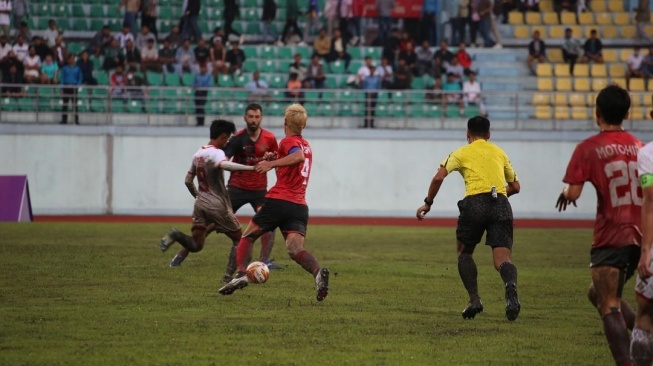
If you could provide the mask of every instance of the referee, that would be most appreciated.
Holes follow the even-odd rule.
[[[492,248],[494,265],[505,284],[506,316],[508,320],[515,321],[521,309],[517,294],[517,269],[511,261],[511,250],[513,242],[513,216],[508,197],[519,192],[520,184],[506,153],[497,146],[489,142],[490,134],[490,122],[486,117],[477,116],[468,120],[467,129],[468,145],[463,146],[454,151],[440,164],[440,168],[433,178],[423,205],[417,209],[417,218],[421,221],[430,210],[434,199],[447,175],[454,171],[458,171],[464,179],[466,190],[464,199],[458,202],[460,213],[456,230],[459,274],[470,298],[469,303],[462,313],[463,318],[470,319],[484,310],[477,287],[477,268],[473,258],[474,249],[487,231],[486,244]]]

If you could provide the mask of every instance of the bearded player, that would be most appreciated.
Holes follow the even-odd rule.
[[[640,255],[640,245],[642,237],[640,227],[642,204],[642,193],[637,172],[637,154],[642,142],[622,128],[623,120],[627,118],[631,103],[629,93],[618,85],[609,85],[597,95],[595,113],[600,132],[578,144],[570,160],[563,182],[568,184],[559,197],[556,206],[561,212],[580,197],[585,182],[589,182],[595,187],[597,194],[597,212],[592,246],[590,268],[592,280],[588,295],[589,299],[598,311],[602,319],[604,331],[613,357],[617,365],[628,365],[630,361],[629,349],[630,345],[628,330],[633,328],[635,315],[630,307],[622,298],[622,293],[625,282],[635,273]]]

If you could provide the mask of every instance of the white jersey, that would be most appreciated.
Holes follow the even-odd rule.
[[[638,173],[641,181],[645,181],[645,175],[653,175],[653,142],[650,142],[638,151]],[[653,278],[650,278],[646,281],[642,280],[638,274],[636,281],[635,292],[640,296],[649,300],[653,300]],[[653,259],[649,262],[652,270],[653,270]],[[644,182],[643,187],[648,185]],[[649,182],[648,186],[651,186]],[[651,255],[653,258],[653,253]]]
[[[211,145],[203,146],[194,154],[189,172],[197,176],[198,184],[198,199],[210,203],[216,200],[229,200],[227,191],[224,182],[224,177],[223,170],[219,166],[220,162],[228,160],[223,150],[217,148]]]

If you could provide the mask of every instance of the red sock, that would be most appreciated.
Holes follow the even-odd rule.
[[[267,232],[263,234],[260,238],[261,241],[261,245],[260,260],[263,261],[269,260],[272,250],[274,242],[274,233],[273,231],[271,232]]]
[[[319,270],[319,263],[317,259],[311,253],[306,250],[302,250],[294,255],[291,255],[291,258],[303,268],[314,276],[316,276]]]
[[[254,240],[248,237],[242,237],[238,243],[237,254],[237,269],[239,273],[245,273],[246,269],[250,262],[252,257],[252,252]]]

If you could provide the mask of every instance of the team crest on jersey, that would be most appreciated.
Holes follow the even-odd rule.
[[[260,144],[262,145],[259,145],[259,150],[262,152],[266,152],[268,150],[268,146],[264,144]]]

